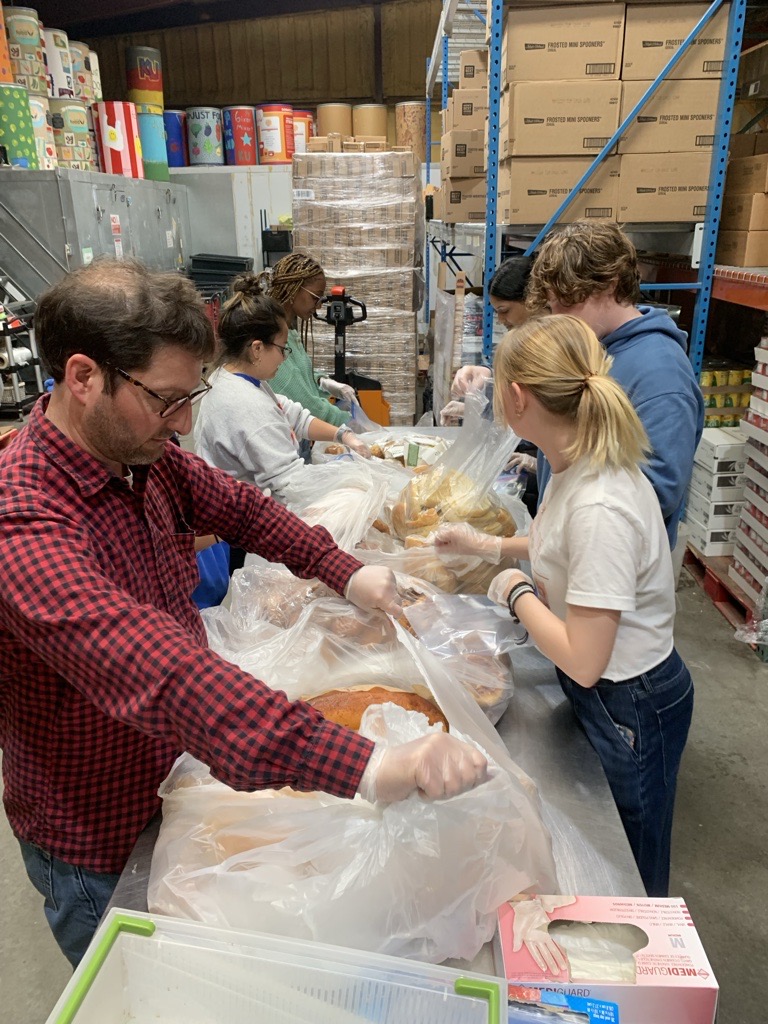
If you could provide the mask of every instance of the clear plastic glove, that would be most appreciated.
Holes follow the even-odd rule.
[[[464,401],[452,400],[440,411],[440,425],[443,426],[457,425],[459,420],[463,419],[464,415]]]
[[[513,952],[518,952],[524,944],[540,969],[554,975],[567,971],[568,963],[564,951],[549,934],[548,929],[550,921],[539,899],[532,899],[514,903],[513,936]]]
[[[364,799],[372,803],[378,801],[389,803],[404,799],[415,792],[428,799],[437,799],[457,795],[486,781],[488,766],[486,758],[477,748],[445,733],[432,733],[426,736],[398,746],[386,747],[376,746],[359,785],[358,792]]]
[[[351,576],[345,588],[344,595],[351,603],[364,610],[379,610],[396,617],[402,616],[402,604],[397,589],[396,577],[391,570],[382,566],[371,565],[360,568]]]
[[[346,425],[348,429],[356,434],[362,434],[368,432],[369,428],[365,424],[354,418],[353,418],[348,421]]]
[[[364,458],[371,459],[372,455],[370,448],[357,437],[350,423],[349,428],[342,434],[341,442],[353,451]]]
[[[467,365],[459,369],[456,374],[453,381],[451,390],[454,395],[461,396],[473,391],[481,390],[486,382],[493,375],[490,369],[483,366]]]
[[[514,452],[510,458],[505,468],[507,470],[518,468],[526,472],[535,474],[537,470],[537,460],[535,456],[518,452]]]
[[[432,539],[438,555],[475,555],[492,564],[499,564],[502,556],[502,538],[483,533],[464,523],[441,525],[433,536]]]
[[[356,400],[355,391],[350,385],[338,382],[332,378],[328,377],[321,377],[319,380],[319,387],[338,400],[345,400],[352,402]]]
[[[524,573],[518,569],[508,569],[498,574],[492,581],[488,590],[488,596],[490,600],[504,607],[507,607],[507,598],[514,585],[520,582],[526,582],[534,586],[533,581]]]

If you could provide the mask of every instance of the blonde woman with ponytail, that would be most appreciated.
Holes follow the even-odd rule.
[[[624,390],[609,374],[612,361],[590,327],[574,316],[558,315],[537,319],[507,334],[498,347],[494,366],[496,412],[521,436],[540,447],[552,468],[552,477],[528,537],[500,541],[477,533],[464,524],[439,530],[434,543],[443,551],[479,554],[493,563],[508,555],[531,560],[533,581],[518,570],[503,571],[493,582],[488,595],[524,625],[540,650],[554,662],[561,686],[601,760],[649,897],[668,894],[671,829],[677,774],[692,715],[693,686],[690,674],[674,648],[673,633],[675,606],[673,569],[666,530],[655,491],[641,470],[648,453],[647,435]]]

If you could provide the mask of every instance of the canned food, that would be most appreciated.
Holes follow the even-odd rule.
[[[714,394],[711,396],[713,400],[713,407],[718,408],[724,408],[726,404],[726,395],[722,393]]]
[[[718,427],[722,426],[722,416],[714,414],[705,415],[704,427]]]
[[[704,393],[703,395],[705,408],[712,408],[716,407],[715,399],[715,395],[711,393]]]
[[[748,368],[742,370],[742,383],[747,384],[752,384],[752,370]]]
[[[715,386],[720,387],[727,386],[728,384],[729,371],[726,369],[719,369],[713,371]]]
[[[737,427],[740,421],[740,417],[732,414],[730,415],[727,414],[720,417],[721,422],[718,424],[722,427]]]
[[[740,368],[731,368],[728,372],[728,385],[737,387],[741,385],[743,378],[743,370]]]
[[[715,386],[714,372],[712,370],[702,369],[700,376],[700,385],[702,388]]]
[[[728,408],[737,408],[740,403],[741,395],[737,391],[732,393],[729,393],[723,396],[724,398],[723,407]]]

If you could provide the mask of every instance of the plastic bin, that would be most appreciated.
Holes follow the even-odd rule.
[[[83,960],[50,1015],[47,1024],[217,1024],[418,1024],[500,1024],[507,1005],[505,981],[397,958],[242,931],[227,931],[190,921],[112,910],[102,922]]]

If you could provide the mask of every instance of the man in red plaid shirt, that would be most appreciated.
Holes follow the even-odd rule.
[[[53,393],[37,402],[27,427],[0,456],[0,724],[6,811],[32,881],[45,898],[45,910],[56,939],[73,966],[82,956],[139,834],[159,808],[158,787],[179,753],[188,749],[228,785],[241,791],[284,786],[392,802],[417,790],[432,798],[457,793],[485,779],[486,762],[479,752],[444,733],[386,750],[359,735],[326,721],[312,707],[289,699],[211,652],[191,594],[198,582],[194,537],[213,534],[286,567],[302,578],[318,578],[361,608],[400,612],[394,576],[383,567],[365,567],[338,548],[324,528],[311,528],[252,486],[238,482],[170,442],[172,435],[190,431],[192,406],[209,388],[200,376],[215,344],[204,306],[191,283],[180,275],[151,273],[139,263],[104,260],[73,272],[42,296],[35,319],[40,348],[55,382]]]

